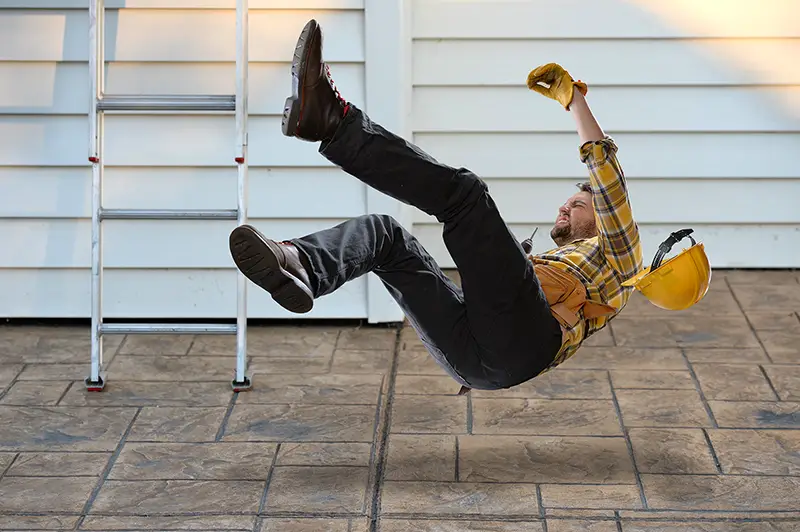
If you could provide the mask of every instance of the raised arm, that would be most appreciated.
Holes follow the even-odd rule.
[[[642,268],[642,255],[639,231],[633,215],[623,171],[616,156],[617,147],[613,140],[605,134],[593,115],[583,94],[576,90],[568,109],[574,118],[580,139],[580,158],[588,167],[593,193],[593,202],[601,250],[612,267],[624,281],[636,274]]]

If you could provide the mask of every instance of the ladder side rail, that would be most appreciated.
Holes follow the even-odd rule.
[[[244,225],[247,221],[248,163],[248,136],[249,42],[249,11],[248,0],[237,0],[236,5],[236,85],[235,89],[236,107],[236,152],[235,161],[237,165],[237,225]],[[247,279],[237,271],[237,309],[236,376],[233,385],[235,390],[245,390],[251,386],[250,380],[245,375],[247,355]]]
[[[92,391],[99,391],[105,386],[100,373],[103,355],[103,342],[101,327],[103,319],[102,306],[103,279],[102,264],[102,231],[100,213],[102,205],[103,155],[103,136],[104,122],[102,113],[98,113],[97,104],[104,90],[104,47],[105,43],[104,34],[105,11],[104,0],[89,0],[89,70],[91,93],[91,99],[89,113],[89,160],[92,170],[91,285],[91,362],[90,375],[86,381],[87,388]]]

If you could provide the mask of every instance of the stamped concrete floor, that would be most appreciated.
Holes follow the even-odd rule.
[[[486,531],[501,532],[652,532],[674,530],[701,532],[798,531],[800,522],[800,272],[717,272],[706,300],[682,314],[661,312],[637,296],[614,323],[561,368],[513,390],[457,396],[458,385],[431,361],[412,330],[369,327],[281,326],[251,328],[249,371],[256,387],[236,395],[228,388],[235,363],[233,337],[109,337],[105,343],[110,382],[103,393],[86,393],[82,384],[89,357],[87,328],[7,327],[0,329],[0,530],[174,530],[316,532]]]

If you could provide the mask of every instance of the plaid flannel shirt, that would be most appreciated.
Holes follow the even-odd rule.
[[[598,235],[588,239],[579,239],[558,248],[528,256],[534,264],[546,264],[565,270],[580,279],[587,291],[588,299],[609,305],[617,309],[617,313],[588,320],[583,318],[581,313],[579,322],[572,329],[567,329],[565,341],[549,370],[570,358],[577,351],[584,340],[601,329],[623,309],[634,289],[621,287],[621,283],[633,276],[642,269],[642,253],[638,227],[633,216],[623,172],[616,156],[617,146],[611,137],[606,136],[603,140],[581,144],[579,151],[580,159],[588,167],[593,193],[593,201]]]

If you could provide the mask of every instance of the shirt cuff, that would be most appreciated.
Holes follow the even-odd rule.
[[[579,157],[582,163],[586,163],[591,156],[596,162],[603,162],[610,154],[614,154],[617,152],[618,148],[614,140],[610,136],[606,136],[602,139],[597,141],[588,141],[581,145],[579,149]]]

